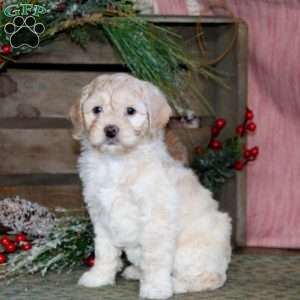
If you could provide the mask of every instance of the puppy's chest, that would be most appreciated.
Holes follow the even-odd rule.
[[[98,175],[99,181],[96,185],[97,186],[96,201],[95,205],[98,211],[98,216],[110,235],[116,246],[123,247],[132,246],[136,244],[138,240],[140,224],[141,211],[139,200],[134,191],[134,179],[136,175],[134,166],[125,165],[123,166],[117,163],[111,163],[106,165],[102,165],[102,169],[98,171]],[[100,171],[102,174],[99,176]]]
[[[106,202],[103,208],[101,215],[102,221],[109,233],[116,246],[123,247],[135,246],[138,242],[139,238],[139,232],[141,220],[140,212],[140,208],[134,197],[131,193],[125,193],[122,191],[114,191],[110,198],[110,203]],[[103,193],[112,192],[107,190]]]
[[[115,160],[111,159],[100,164],[99,162],[92,171],[93,175],[98,178],[98,183],[101,184],[101,187],[108,188],[117,188],[121,186],[125,187],[129,182],[132,184],[137,172],[137,165],[133,162],[122,160]]]

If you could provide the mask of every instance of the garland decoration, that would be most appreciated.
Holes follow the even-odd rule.
[[[92,258],[90,255],[93,251],[93,228],[89,219],[81,217],[63,217],[58,219],[53,227],[47,236],[36,238],[30,242],[26,241],[17,242],[21,235],[17,235],[14,239],[10,239],[5,235],[0,241],[5,251],[0,254],[0,263],[4,264],[5,268],[0,269],[0,279],[5,278],[10,278],[25,274],[31,274],[40,272],[43,277],[49,270],[59,272],[66,271],[70,271],[76,266],[80,265],[88,258],[86,263],[92,266]]]
[[[200,145],[195,148],[195,154],[192,166],[203,185],[213,192],[217,191],[220,187],[223,184],[230,178],[234,176],[236,171],[241,171],[245,168],[247,164],[255,160],[259,153],[259,149],[258,145],[248,150],[243,143],[248,133],[253,134],[256,130],[256,125],[253,121],[254,117],[253,111],[247,108],[245,115],[244,122],[236,127],[236,134],[234,137],[228,138],[222,143],[219,138],[222,130],[226,125],[226,120],[222,119],[217,119],[211,129],[211,137],[208,145],[204,148]]]
[[[160,87],[166,94],[174,109],[181,107],[187,109],[188,103],[183,91],[188,89],[191,93],[190,97],[201,101],[203,112],[212,112],[213,110],[203,95],[196,90],[200,78],[207,78],[224,85],[220,75],[210,65],[197,62],[200,58],[194,59],[183,46],[184,42],[180,36],[166,29],[156,25],[139,16],[135,8],[135,1],[127,0],[104,0],[100,1],[88,0],[58,0],[52,1],[40,0],[39,4],[44,6],[46,13],[34,17],[36,21],[45,26],[45,31],[39,36],[41,47],[54,40],[62,33],[68,34],[73,41],[84,48],[90,40],[95,40],[103,41],[103,34],[115,49],[123,62],[137,78],[149,81]],[[17,57],[33,52],[35,48],[24,46],[14,48],[9,43],[9,38],[3,29],[9,23],[13,22],[12,18],[7,17],[3,12],[5,8],[13,3],[20,3],[37,4],[37,1],[24,0],[6,1],[0,2],[0,46],[0,71],[7,63],[15,61]],[[19,35],[20,40],[25,38]]]
[[[17,234],[16,234],[13,240],[10,236],[5,235],[0,238],[0,244],[5,251],[7,253],[0,253],[0,265],[6,263],[7,261],[7,256],[5,255],[9,255],[15,253],[18,249],[22,251],[28,251],[32,249],[32,245],[25,234],[21,232]]]

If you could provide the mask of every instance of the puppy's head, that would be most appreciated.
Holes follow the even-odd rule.
[[[77,139],[86,138],[96,148],[103,152],[114,152],[127,151],[133,148],[147,138],[153,138],[167,123],[171,114],[171,110],[163,93],[151,83],[139,80],[127,74],[119,73],[111,75],[101,75],[95,79],[83,89],[80,100],[71,107],[70,115],[74,128],[73,136]]]

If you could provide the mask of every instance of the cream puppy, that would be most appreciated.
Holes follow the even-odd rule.
[[[114,284],[116,274],[122,267],[120,256],[123,250],[132,264],[123,271],[124,278],[140,280],[140,297],[145,298],[162,299],[170,297],[174,293],[181,293],[215,289],[221,287],[226,279],[226,272],[231,256],[230,236],[231,232],[231,222],[227,214],[218,211],[218,205],[209,191],[200,184],[192,171],[173,159],[168,152],[164,143],[164,128],[171,114],[171,110],[162,92],[151,83],[139,80],[127,74],[120,73],[111,75],[101,75],[84,88],[80,101],[74,104],[70,113],[74,128],[74,137],[81,140],[82,150],[79,160],[79,171],[83,186],[83,195],[94,227],[95,237],[95,265],[79,279],[79,284],[88,287],[97,287]]]

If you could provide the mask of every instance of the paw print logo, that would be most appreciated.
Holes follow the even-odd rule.
[[[40,40],[39,35],[45,31],[45,26],[41,23],[37,23],[33,16],[28,16],[25,18],[21,16],[18,16],[13,19],[13,22],[7,23],[4,28],[4,30],[8,37],[9,37],[10,43],[13,48],[26,47],[34,48],[38,47]]]

